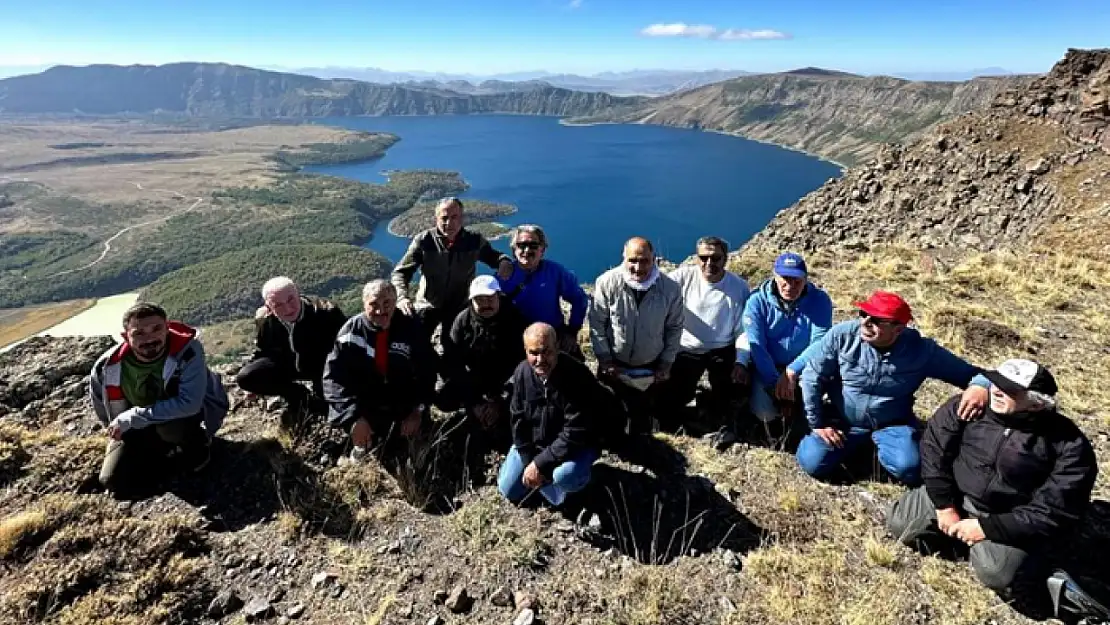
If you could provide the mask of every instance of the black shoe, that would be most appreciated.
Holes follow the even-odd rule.
[[[1076,581],[1064,571],[1058,570],[1051,575],[1047,581],[1048,590],[1052,601],[1055,617],[1070,623],[1081,620],[1092,625],[1100,623],[1110,623],[1110,610],[1080,587]]]

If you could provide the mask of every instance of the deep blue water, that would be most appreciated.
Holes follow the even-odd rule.
[[[384,182],[385,170],[427,168],[459,171],[471,186],[464,196],[517,205],[520,212],[500,220],[505,224],[539,223],[550,236],[548,257],[567,265],[582,281],[591,281],[602,271],[620,262],[621,244],[633,235],[646,236],[655,243],[658,255],[677,260],[692,254],[697,237],[717,234],[737,247],[768,223],[777,212],[841,172],[835,165],[797,152],[716,133],[643,125],[562,126],[554,117],[506,116],[439,116],[423,117],[334,118],[319,122],[352,129],[386,131],[402,137],[383,158],[370,162],[309,168],[313,171],[369,182]],[[408,241],[389,234],[383,221],[367,246],[397,262]],[[507,239],[498,239],[493,245],[507,252]]]

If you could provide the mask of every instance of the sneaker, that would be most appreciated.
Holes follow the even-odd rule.
[[[1051,597],[1056,618],[1072,621],[1082,619],[1089,623],[1105,623],[1110,622],[1110,610],[1089,594],[1070,576],[1062,570],[1056,570],[1047,581],[1048,590]]]

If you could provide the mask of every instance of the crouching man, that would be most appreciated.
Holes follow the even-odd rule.
[[[199,472],[209,463],[210,442],[228,412],[228,399],[219,377],[207,368],[203,347],[195,337],[197,331],[177,321],[168,321],[166,311],[156,304],[139,303],[126,310],[123,319],[123,343],[113,346],[96,361],[90,376],[90,397],[97,416],[108,428],[109,442],[99,478],[102,485],[114,494],[123,495],[152,483],[152,476],[181,471]]]
[[[536,489],[550,503],[557,506],[565,501],[567,494],[582,490],[589,483],[593,464],[599,457],[599,430],[605,410],[616,402],[584,364],[557,349],[558,339],[555,328],[545,323],[534,323],[524,333],[526,361],[519,365],[513,375],[513,391],[510,408],[513,443],[499,472],[498,483],[500,492],[510,501],[519,502]]]
[[[309,412],[310,405],[322,403],[322,376],[325,361],[339,330],[347,319],[340,308],[326,299],[303,297],[293,281],[286,277],[275,277],[265,283],[262,289],[264,304],[256,316],[256,348],[252,359],[238,374],[236,380],[240,388],[255,395],[283,397],[289,405],[281,417],[285,426],[296,425],[295,421]],[[309,381],[312,391],[299,384],[299,380]]]
[[[968,422],[958,416],[960,397],[954,397],[941,407],[927,423],[921,444],[923,486],[907,493],[891,508],[886,525],[894,536],[911,547],[936,550],[962,543],[970,548],[970,564],[982,584],[1004,595],[1018,582],[1028,580],[1041,589],[1047,574],[1042,557],[1056,540],[1073,528],[1087,509],[1097,473],[1097,464],[1090,442],[1072,421],[1056,411],[1057,382],[1045,368],[1029,360],[1010,360],[984,375],[991,383],[989,404],[982,418]]]
[[[329,406],[329,422],[349,432],[355,450],[368,450],[372,443],[385,442],[395,430],[408,439],[419,433],[426,410],[433,397],[436,377],[430,343],[418,320],[397,310],[396,289],[387,280],[372,280],[363,288],[364,311],[348,320],[340,330],[325,364],[323,378],[324,394]]]

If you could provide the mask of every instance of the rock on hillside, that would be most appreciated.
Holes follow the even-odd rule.
[[[573,121],[591,122],[604,121],[647,123],[725,131],[806,151],[849,165],[873,155],[881,143],[903,141],[940,121],[965,112],[985,107],[995,95],[1009,86],[1029,82],[1027,77],[981,78],[965,82],[914,82],[888,77],[864,77],[847,74],[787,73],[740,77],[632,106],[626,105],[591,118]]]
[[[1014,87],[998,95],[987,110],[965,114],[906,146],[884,146],[876,157],[832,180],[777,216],[768,227],[748,244],[806,251],[841,244],[866,246],[877,243],[899,242],[925,248],[944,247],[984,250],[1034,243],[1083,245],[1089,253],[1106,254],[1109,248],[1104,222],[1110,211],[1110,59],[1110,50],[1072,51],[1046,75],[1025,86]]]

